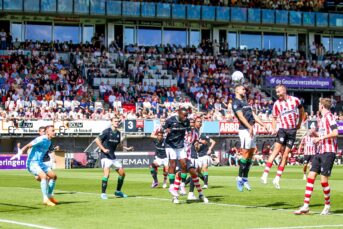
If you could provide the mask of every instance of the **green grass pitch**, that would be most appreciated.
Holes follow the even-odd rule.
[[[39,183],[26,171],[0,171],[0,228],[25,228],[25,226],[3,222],[6,220],[43,226],[47,228],[150,228],[197,228],[281,228],[343,228],[343,167],[335,166],[330,184],[331,188],[332,215],[326,216],[320,216],[324,201],[323,194],[319,179],[316,180],[313,196],[311,202],[311,215],[296,216],[291,213],[302,204],[306,182],[302,180],[302,168],[297,166],[287,167],[281,181],[281,190],[276,190],[271,183],[271,179],[275,176],[275,165],[272,169],[268,185],[262,185],[259,180],[262,173],[263,167],[252,167],[250,181],[253,189],[251,192],[245,191],[241,193],[237,191],[235,181],[238,167],[211,167],[209,171],[209,189],[204,191],[205,195],[209,198],[210,204],[205,204],[198,202],[186,203],[186,197],[180,197],[181,204],[177,205],[172,204],[170,195],[167,190],[161,188],[151,189],[151,177],[148,169],[126,169],[127,174],[124,185],[123,190],[130,197],[126,199],[113,198],[113,192],[116,186],[117,174],[113,173],[110,178],[107,193],[111,199],[101,201],[100,194],[102,173],[101,169],[83,170],[57,170],[58,178],[55,196],[61,203],[54,207],[45,207],[42,202]],[[162,174],[159,169],[159,179],[162,180]]]

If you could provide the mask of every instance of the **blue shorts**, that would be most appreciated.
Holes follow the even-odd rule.
[[[42,173],[47,173],[52,170],[42,162],[30,162],[29,164],[28,162],[27,168],[29,172],[35,176],[38,176],[38,174],[44,172]]]

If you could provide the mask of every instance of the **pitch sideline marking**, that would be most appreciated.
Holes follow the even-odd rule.
[[[259,206],[251,206],[235,204],[219,203],[210,203],[212,202],[205,204],[208,205],[220,206],[235,207],[251,209],[255,209],[272,210],[276,211],[293,212],[294,210],[295,209],[290,209],[274,208]],[[163,202],[170,201],[171,203],[171,199],[155,197],[151,197],[135,196],[137,197],[132,197],[127,199],[141,199],[150,200],[165,201]],[[101,194],[85,192],[73,191],[60,190],[56,190],[54,191],[66,193],[72,192],[76,194],[92,195],[94,196],[95,195],[99,196]],[[25,189],[29,189],[40,190],[36,188],[16,187],[0,187],[1,188],[12,188]],[[339,216],[343,216],[343,214],[337,214],[334,213],[329,215]],[[318,214],[321,212],[311,211],[311,213]]]
[[[12,220],[0,219],[0,222],[11,224],[13,224],[29,227],[33,228],[46,229],[54,229],[56,228],[44,226],[34,224],[26,223],[15,221]]]
[[[282,227],[277,227],[261,228],[249,228],[252,229],[295,229],[312,228],[317,228],[334,227],[343,227],[343,224],[338,224],[340,225],[322,225],[306,226],[298,226]]]

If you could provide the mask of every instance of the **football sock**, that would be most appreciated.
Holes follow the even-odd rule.
[[[252,162],[252,161],[251,159],[247,159],[246,162],[245,167],[244,165],[244,169],[242,174],[243,176],[241,177],[247,178],[249,173]]]
[[[187,173],[181,173],[181,179],[183,183],[185,183],[187,178]]]
[[[323,189],[325,202],[325,205],[329,205],[331,204],[330,199],[330,187],[328,183],[329,182],[324,182],[322,183],[321,184]]]
[[[264,171],[263,176],[266,176],[267,177],[273,164],[273,163],[266,162],[265,170]]]
[[[121,191],[121,187],[122,188],[124,182],[125,176],[119,176],[118,179],[117,187],[117,191]]]
[[[204,180],[204,175],[201,173],[199,173],[198,176],[203,182]]]
[[[208,172],[204,172],[203,174],[204,178],[204,184],[207,185],[208,185],[208,176],[209,178]]]
[[[157,173],[155,169],[153,168],[151,168],[150,171],[155,183],[159,182],[158,181],[157,177]]]
[[[304,205],[305,207],[309,207],[309,205],[312,193],[314,188],[314,184],[315,180],[310,178],[307,179],[306,191],[305,189]]]
[[[107,186],[108,182],[108,177],[103,177],[102,180],[102,193],[106,193]]]
[[[285,167],[281,166],[278,166],[278,168],[276,176],[280,178],[281,178],[283,172]]]
[[[174,184],[175,178],[175,174],[170,174],[168,175],[169,177],[169,181],[171,185]]]
[[[181,182],[181,178],[179,174],[176,174],[174,184],[174,190],[177,191],[179,190],[179,187]]]
[[[52,179],[50,179],[48,185],[48,196],[49,198],[52,197],[52,194],[54,190],[56,182],[56,180]]]
[[[192,175],[192,180],[195,186],[196,187],[199,194],[202,193],[202,189],[200,184],[199,183],[199,177],[198,179],[197,175]]]
[[[186,185],[190,183],[191,183],[191,177],[188,177],[185,183]]]
[[[195,185],[194,184],[193,179],[192,181],[191,179],[190,184],[189,192],[194,192]]]
[[[40,186],[41,184],[41,189],[43,197],[43,198],[47,198],[47,180],[45,179],[41,179]]]

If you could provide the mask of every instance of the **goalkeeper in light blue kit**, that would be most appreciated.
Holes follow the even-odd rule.
[[[20,157],[20,155],[30,148],[32,148],[27,160],[26,166],[29,172],[35,176],[38,176],[40,179],[41,189],[43,196],[43,203],[48,206],[54,206],[57,202],[52,195],[55,185],[57,177],[55,173],[49,167],[45,165],[43,161],[44,157],[48,152],[51,144],[51,140],[55,135],[54,130],[54,126],[46,126],[45,131],[45,135],[40,136],[36,138],[28,144],[23,147],[18,153],[17,157]],[[48,183],[48,179],[50,179]]]

